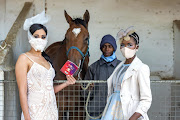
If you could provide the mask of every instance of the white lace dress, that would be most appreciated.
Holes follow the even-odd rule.
[[[27,94],[29,111],[31,119],[32,120],[58,120],[58,112],[57,108],[56,99],[53,86],[53,79],[55,75],[55,72],[52,66],[51,66],[49,70],[44,67],[41,65],[35,62],[29,57],[25,54],[33,63],[32,67],[31,68],[27,74],[27,83],[28,90]],[[24,117],[22,112],[21,120],[24,120]]]

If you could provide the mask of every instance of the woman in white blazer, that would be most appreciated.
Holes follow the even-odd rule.
[[[108,87],[108,99],[107,104],[103,113],[102,120],[149,120],[147,113],[147,112],[151,105],[152,99],[150,84],[150,72],[149,67],[140,60],[136,55],[136,51],[138,50],[139,46],[139,36],[134,32],[133,28],[129,28],[125,31],[121,30],[118,34],[118,38],[120,39],[120,49],[123,55],[126,59],[118,65],[112,74],[108,79],[107,81]]]

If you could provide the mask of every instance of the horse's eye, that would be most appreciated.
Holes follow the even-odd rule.
[[[88,38],[84,39],[87,41],[90,39]]]

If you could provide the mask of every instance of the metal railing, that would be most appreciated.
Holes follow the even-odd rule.
[[[107,85],[106,81],[99,80],[93,81],[95,80],[84,80],[80,81],[77,81],[75,85],[70,86],[64,89],[56,94],[57,105],[59,113],[59,120],[88,120],[90,114],[91,117],[96,117],[101,114],[103,105],[106,104],[102,101],[106,101],[106,94],[101,94],[107,92],[106,83]],[[180,80],[151,80],[151,87],[153,99],[151,107],[148,112],[148,117],[149,115],[150,120],[180,120]],[[8,80],[1,80],[0,83],[0,117],[2,117],[6,120],[18,120],[20,119],[21,111],[20,107],[18,91],[16,81]],[[57,83],[58,85],[66,81],[55,80],[54,82],[55,86]],[[88,84],[93,84],[91,83],[95,84],[93,88],[89,89]],[[88,95],[90,89],[91,93],[88,99]],[[94,97],[96,96],[93,95],[98,94],[99,96]],[[101,88],[100,90],[98,89]]]

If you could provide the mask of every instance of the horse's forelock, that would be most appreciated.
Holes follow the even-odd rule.
[[[72,20],[76,25],[81,25],[79,24],[83,25],[87,30],[87,26],[85,21],[81,18],[75,18]]]

